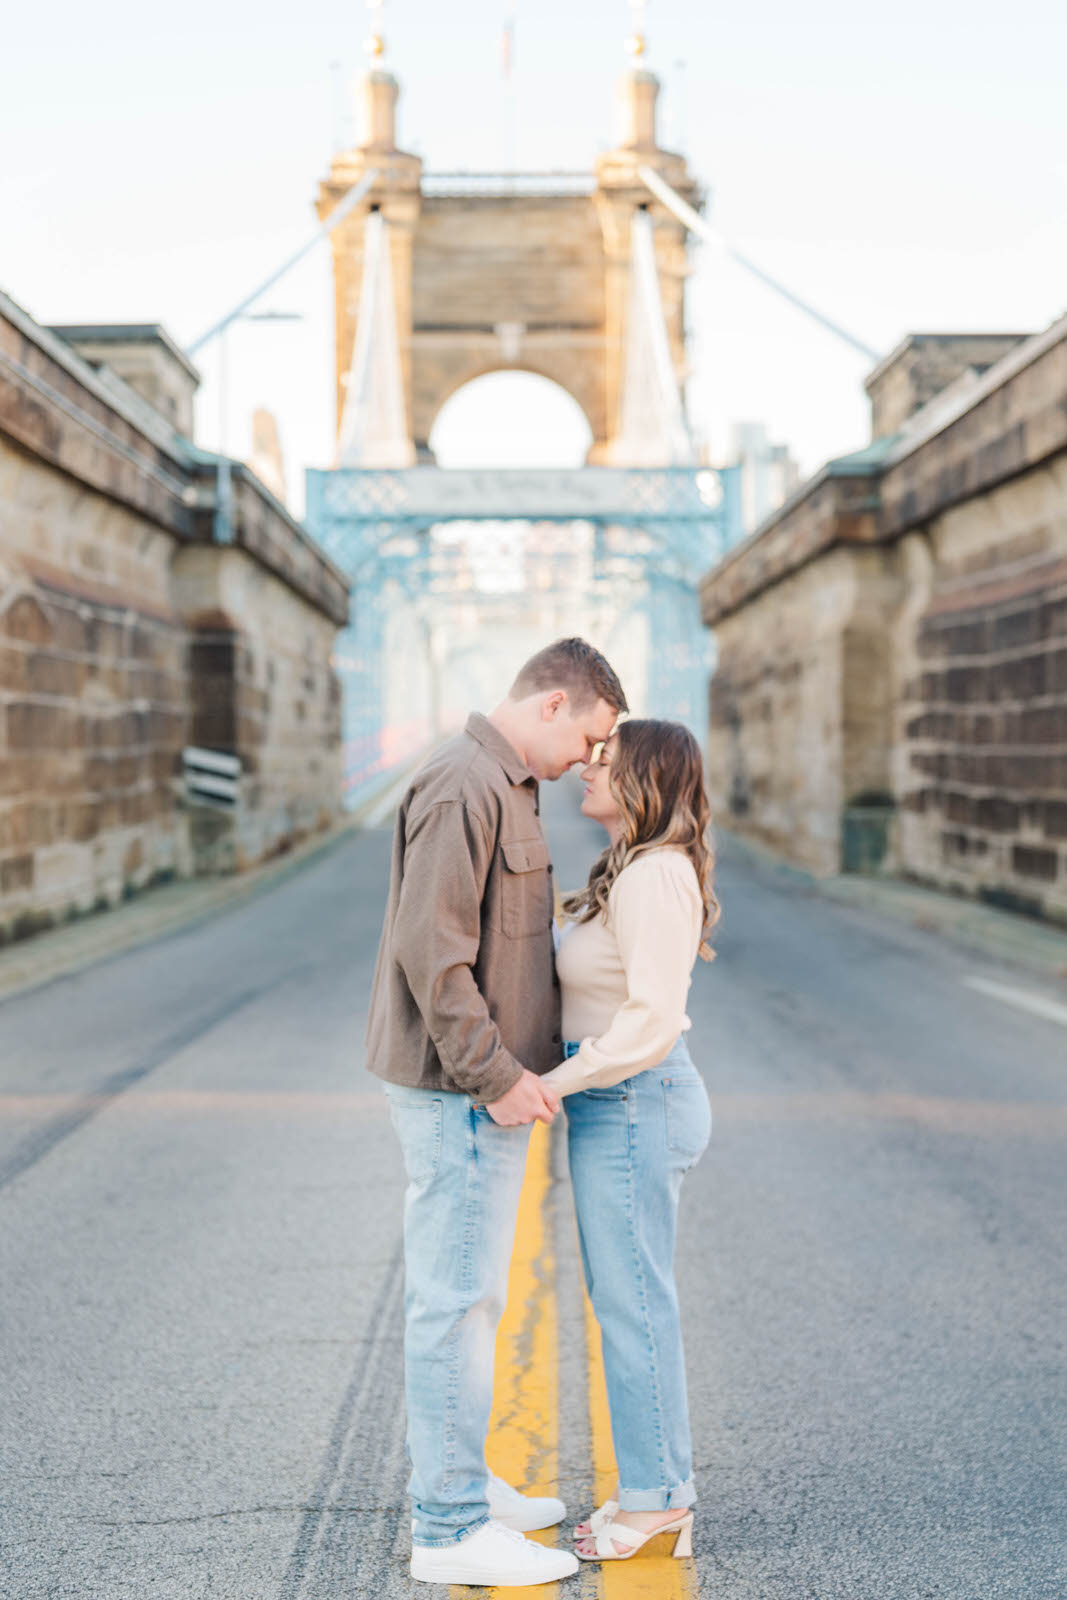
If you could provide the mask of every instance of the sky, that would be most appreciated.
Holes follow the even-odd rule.
[[[731,244],[876,349],[888,352],[908,331],[1036,331],[1067,310],[1067,7],[1044,0],[900,0],[891,8],[823,0],[726,6],[715,0],[649,0],[647,64],[661,77],[661,143],[683,150],[708,195],[708,215]],[[354,91],[370,14],[360,3],[193,0],[173,9],[127,0],[55,0],[6,22],[0,78],[0,286],[42,322],[159,321],[185,346],[313,234],[315,191],[337,144],[353,142]],[[401,81],[399,140],[432,170],[585,168],[617,139],[616,93],[630,21],[626,0],[462,0],[390,0],[384,14],[389,66]],[[692,423],[721,459],[734,421],[762,420],[808,472],[867,439],[866,361],[782,302],[712,246],[695,248],[689,290]],[[330,465],[333,445],[332,304],[328,247],[321,245],[256,308],[298,313],[300,321],[236,324],[227,336],[225,426],[221,418],[218,345],[203,352],[198,434],[202,444],[247,453],[252,408],[264,404],[277,415],[294,504],[301,505],[303,466]],[[461,396],[439,432],[447,461],[530,459],[531,439],[554,461],[582,446],[569,401],[554,406],[513,380]],[[501,76],[501,34],[506,17],[514,15],[513,76]]]

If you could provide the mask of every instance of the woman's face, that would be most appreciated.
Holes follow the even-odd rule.
[[[582,814],[600,823],[607,828],[621,821],[621,813],[609,786],[610,765],[617,747],[617,736],[607,740],[599,750],[595,749],[593,760],[580,772],[585,791],[580,809]]]

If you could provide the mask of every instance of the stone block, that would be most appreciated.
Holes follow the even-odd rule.
[[[995,832],[1013,833],[1018,830],[1020,823],[1020,805],[1003,795],[994,794],[981,796],[974,802],[974,821],[980,827]]]
[[[27,655],[25,667],[26,688],[33,694],[74,697],[79,694],[85,680],[86,670],[84,663],[66,655],[55,655],[42,650],[36,650]]]
[[[984,667],[969,665],[948,668],[944,675],[944,698],[953,703],[970,703],[986,701],[989,697],[988,672]]]
[[[1041,623],[1039,607],[1034,603],[1018,610],[996,616],[992,621],[992,646],[994,650],[1010,649],[1038,643],[1041,636]]]
[[[1067,744],[1067,706],[1029,706],[1020,715],[1019,722],[1022,741],[1027,744]]]
[[[1067,635],[1067,594],[1048,599],[1041,604],[1039,618],[1039,631],[1042,638],[1057,638]]]
[[[52,610],[54,629],[52,641],[55,648],[75,654],[92,656],[93,652],[90,626],[91,616],[88,607],[79,608],[69,603],[63,604],[55,603]]]
[[[1027,701],[1046,694],[1048,684],[1048,653],[1042,652],[1001,661],[996,669],[1002,690],[1006,697],[1018,701]]]
[[[950,829],[940,830],[939,836],[943,860],[950,862],[958,858],[966,857],[970,852],[970,839],[968,834],[962,830]]]
[[[983,618],[972,618],[943,630],[942,641],[944,647],[950,655],[960,655],[975,656],[982,655],[987,649],[989,629],[988,620]]]
[[[22,891],[30,890],[34,886],[35,870],[35,860],[33,854],[23,854],[16,856],[9,856],[0,860],[0,895],[16,894]]]
[[[981,782],[982,761],[980,755],[966,748],[958,747],[946,754],[947,775],[954,783],[974,785]]]
[[[64,706],[42,701],[27,700],[8,703],[4,710],[8,746],[14,751],[24,750],[33,751],[62,748],[69,742],[73,720],[70,711]]]
[[[86,842],[96,837],[99,831],[100,808],[99,803],[94,800],[83,800],[67,808],[66,821],[68,836],[76,842]]]
[[[51,642],[53,634],[53,617],[36,595],[24,592],[18,594],[5,606],[0,593],[0,634],[37,646],[42,646]]]
[[[1044,800],[1041,806],[1043,831],[1048,839],[1067,839],[1067,800]]]
[[[967,824],[975,819],[975,803],[970,795],[961,792],[951,791],[945,795],[944,814],[949,821]]]
[[[1012,850],[1012,869],[1022,877],[1036,879],[1051,883],[1057,879],[1059,871],[1059,857],[1055,850],[1020,844],[1015,844]]]
[[[27,688],[27,673],[28,653],[24,650],[0,644],[0,691],[18,692]]]

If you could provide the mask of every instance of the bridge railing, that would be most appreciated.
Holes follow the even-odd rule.
[[[533,172],[506,172],[502,173],[463,171],[423,173],[420,185],[422,195],[427,198],[505,198],[518,195],[527,198],[585,196],[593,194],[596,188],[596,179],[592,173],[562,170],[546,170]]]

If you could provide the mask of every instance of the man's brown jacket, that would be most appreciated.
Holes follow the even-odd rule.
[[[400,807],[395,830],[389,896],[372,993],[367,1038],[367,1067],[380,1077],[405,1086],[466,1093],[483,1104],[496,1100],[518,1080],[522,1066],[542,1074],[561,1061],[560,993],[554,969],[552,868],[540,822],[537,781],[509,743],[482,714],[471,714],[464,732],[435,752],[416,775]]]

